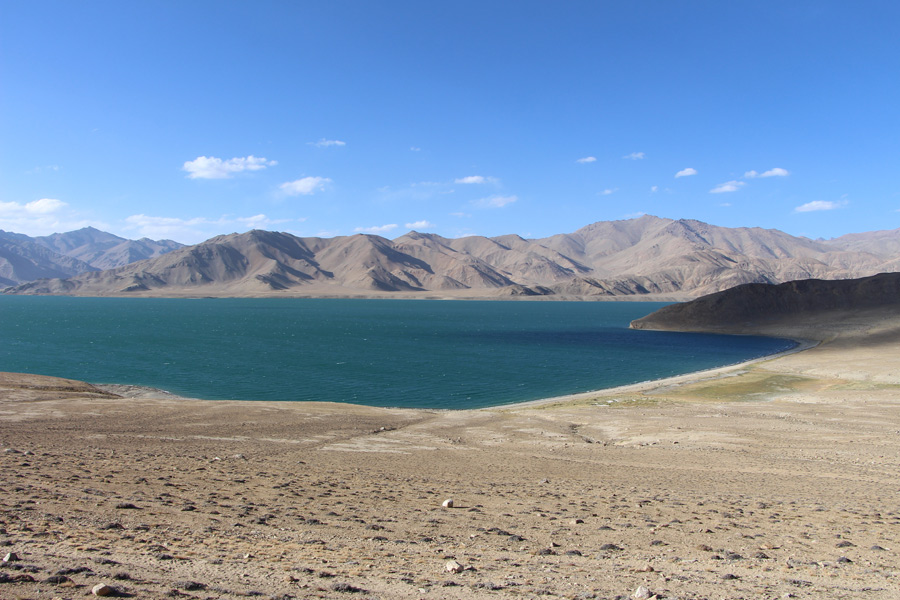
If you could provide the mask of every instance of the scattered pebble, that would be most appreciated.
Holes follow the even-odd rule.
[[[111,596],[116,595],[116,590],[112,587],[108,585],[103,583],[99,583],[91,588],[91,593],[96,596]]]
[[[463,572],[464,568],[461,564],[454,560],[450,560],[445,565],[445,571],[452,573],[459,573]]]

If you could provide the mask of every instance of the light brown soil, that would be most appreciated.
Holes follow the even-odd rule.
[[[134,598],[544,598],[625,598],[643,585],[661,598],[900,598],[900,334],[895,322],[790,332],[832,341],[798,354],[701,375],[514,408],[458,412],[394,410],[322,403],[219,402],[153,397],[121,398],[79,382],[4,373],[0,380],[0,556],[12,551],[20,559],[0,565],[0,598],[82,598],[101,581]],[[453,559],[466,570],[451,574],[444,566]]]

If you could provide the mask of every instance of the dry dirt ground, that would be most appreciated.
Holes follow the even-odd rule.
[[[900,330],[894,322],[873,327],[860,323],[836,332],[790,331],[830,340],[817,348],[773,360],[669,381],[513,408],[457,412],[394,410],[330,404],[216,402],[154,397],[117,387],[124,398],[78,382],[26,375],[0,374],[0,599],[83,598],[102,582],[123,598],[627,598],[653,595],[668,599],[833,598],[896,599],[900,595]]]

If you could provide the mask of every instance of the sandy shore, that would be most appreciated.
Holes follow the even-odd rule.
[[[628,598],[642,585],[661,598],[900,598],[900,320],[867,316],[769,331],[789,337],[824,340],[817,348],[706,373],[533,404],[474,411],[416,411],[318,403],[216,402],[150,396],[127,398],[85,384],[36,376],[0,374],[1,553],[16,555],[0,567],[0,598],[78,598],[101,582],[135,598]]]

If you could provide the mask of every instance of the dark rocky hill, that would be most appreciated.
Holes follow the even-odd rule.
[[[685,331],[752,332],[774,326],[789,325],[800,320],[807,322],[815,319],[840,318],[842,313],[854,313],[877,309],[900,313],[900,273],[885,273],[865,278],[831,281],[810,279],[777,284],[746,284],[683,303],[670,305],[631,323],[633,329],[643,329]]]

